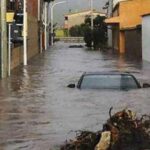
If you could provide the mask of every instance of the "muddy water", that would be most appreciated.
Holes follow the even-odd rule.
[[[146,81],[150,81],[150,64],[140,62],[131,60],[129,61],[122,57],[118,57],[111,54],[102,53],[99,51],[94,51],[86,50],[85,48],[79,49],[68,48],[68,44],[61,43],[57,43],[53,48],[36,57],[31,61],[30,61],[28,66],[24,68],[18,68],[13,71],[10,78],[0,81],[0,150],[56,150],[65,140],[75,136],[77,130],[90,130],[95,131],[101,129],[103,124],[108,117],[108,111],[111,106],[113,106],[115,111],[119,110],[125,107],[129,107],[138,112],[137,114],[150,113],[149,107],[150,105],[150,90],[148,89],[133,90],[128,92],[112,91],[84,90],[70,89],[66,88],[67,84],[76,82],[82,73],[88,71],[120,70],[123,71],[133,71],[135,76],[142,82]]]

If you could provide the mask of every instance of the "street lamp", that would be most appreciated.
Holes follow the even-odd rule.
[[[93,25],[94,27],[93,22],[93,0],[89,1],[91,2],[90,7],[91,5],[91,30],[93,30]]]
[[[51,22],[51,44],[52,46],[54,42],[54,38],[53,27],[53,8],[57,5],[64,3],[66,3],[66,1],[60,1],[62,2],[53,3],[52,2],[50,7],[51,13],[51,20],[50,18]]]

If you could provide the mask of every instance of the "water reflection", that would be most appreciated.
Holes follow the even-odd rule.
[[[149,64],[144,66],[141,62],[129,61],[122,57],[98,51],[88,51],[85,49],[71,49],[68,44],[61,43],[57,43],[54,48],[36,57],[31,61],[30,61],[28,66],[24,68],[18,68],[14,70],[10,78],[0,81],[0,149],[10,150],[24,149],[22,150],[36,149],[34,150],[43,149],[45,150],[50,149],[55,149],[54,147],[60,144],[67,139],[75,135],[75,131],[84,129],[87,130],[99,130],[108,117],[108,110],[112,105],[115,111],[119,110],[125,107],[130,107],[140,113],[149,113],[149,108],[150,104],[149,100],[150,96],[149,89],[133,90],[129,92],[107,91],[103,91],[68,89],[66,86],[73,81],[77,81],[82,73],[86,71],[120,70],[123,71],[132,71],[137,78],[141,81],[150,81],[150,68],[148,68]]]

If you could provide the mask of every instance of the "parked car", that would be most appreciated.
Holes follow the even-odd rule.
[[[133,74],[125,72],[94,72],[90,73],[90,72],[88,73],[84,73],[80,78],[77,84],[78,85],[73,84],[69,84],[68,86],[69,88],[73,88],[77,87],[79,89],[108,89],[125,90],[129,90],[134,89],[145,88],[150,87],[150,84],[146,83],[144,83],[141,87],[141,85],[138,80],[137,80]]]

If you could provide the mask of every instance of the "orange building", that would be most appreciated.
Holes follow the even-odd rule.
[[[142,49],[141,39],[141,29],[142,17],[141,17],[143,14],[150,13],[150,0],[118,0],[116,3],[116,0],[113,1],[115,1],[115,5],[113,7],[112,17],[105,20],[106,23],[112,26],[113,37],[113,48],[119,51],[119,53],[123,53],[122,54],[126,52],[132,54],[136,54],[139,56],[142,54],[141,49]]]

